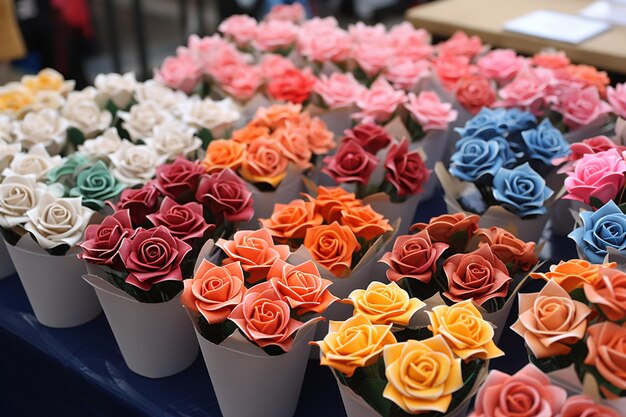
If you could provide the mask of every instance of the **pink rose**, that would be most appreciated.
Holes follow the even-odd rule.
[[[567,399],[563,405],[560,417],[618,417],[623,416],[617,410],[597,403],[590,397],[583,395],[575,395]]]
[[[442,102],[437,94],[431,91],[423,91],[417,96],[413,93],[408,93],[408,101],[404,106],[415,121],[419,123],[423,131],[436,130],[448,130],[448,124],[457,119],[458,112],[452,109],[452,104]]]
[[[245,101],[251,99],[258,90],[262,83],[262,74],[260,68],[248,65],[232,65],[228,67],[229,71],[229,75],[227,79],[220,80],[222,89],[239,101]]]
[[[273,99],[286,101],[294,103],[301,103],[307,100],[317,80],[309,67],[302,70],[295,68],[286,71],[278,77],[271,80],[267,87],[267,92]]]
[[[325,28],[320,31],[301,31],[298,41],[298,48],[300,53],[310,61],[319,62],[334,62],[336,63],[344,61],[348,58],[352,47],[352,41],[349,35],[345,31],[337,27],[332,28]]]
[[[274,54],[265,54],[262,59],[260,64],[261,72],[264,78],[269,80],[279,78],[283,74],[289,70],[297,69],[296,68],[292,61],[280,55]]]
[[[271,21],[276,20],[288,21],[294,23],[298,23],[304,20],[306,16],[305,10],[302,4],[296,2],[290,5],[288,4],[281,4],[273,6],[269,13],[265,16],[265,20]]]
[[[383,46],[365,43],[363,44],[358,44],[353,47],[352,56],[363,71],[366,74],[370,77],[373,77],[380,73],[389,65],[392,54],[391,50]]]
[[[596,137],[585,139],[581,142],[572,143],[570,146],[571,153],[568,159],[571,160],[579,160],[586,154],[593,154],[609,150],[615,148],[620,153],[626,148],[622,146],[618,147],[614,141],[605,136],[596,136]]]
[[[536,66],[545,68],[550,69],[562,69],[566,67],[570,64],[570,60],[563,51],[551,51],[549,52],[540,52],[535,54],[532,58],[532,64]]]
[[[479,112],[482,107],[489,107],[495,102],[496,94],[491,82],[486,78],[480,75],[465,75],[458,80],[455,86],[455,96],[458,102],[470,113],[475,114]]]
[[[333,109],[352,106],[355,102],[358,96],[365,88],[360,84],[356,80],[351,73],[344,73],[334,72],[329,76],[321,73],[314,86],[313,91],[319,95],[328,108]]]
[[[220,69],[226,66],[236,64],[241,64],[245,63],[245,59],[243,55],[236,50],[234,46],[223,39],[217,34],[210,37],[205,37],[201,38],[196,35],[189,36],[188,46],[189,50],[197,61],[201,64],[204,70],[209,74],[218,73]]]
[[[407,57],[401,56],[401,57],[390,58],[389,64],[384,71],[384,77],[393,84],[396,88],[408,90],[412,90],[416,87],[420,80],[426,77],[430,74],[430,63],[425,60],[419,60],[417,61]]]
[[[275,290],[270,282],[266,282],[257,285],[248,290],[241,303],[235,307],[228,318],[234,322],[245,335],[249,339],[261,347],[276,345],[286,352],[290,350],[293,342],[292,335],[304,324],[290,317],[290,306]]]
[[[390,46],[394,51],[394,56],[400,56],[411,59],[414,61],[425,60],[429,60],[432,56],[434,49],[430,42],[430,35],[425,29],[416,29],[410,22],[405,22],[396,25],[388,32],[387,37]]]
[[[344,130],[344,136],[341,140],[343,142],[354,141],[361,145],[366,151],[374,155],[375,155],[381,150],[388,146],[391,142],[392,138],[383,127],[375,124],[366,123],[360,124],[351,129]]]
[[[626,163],[620,154],[614,148],[607,151],[599,152],[595,154],[586,154],[579,160],[575,163],[573,172],[569,172],[567,177],[564,182],[568,193],[562,198],[580,201],[590,205],[590,198],[594,197],[605,203],[611,200],[621,192],[625,182],[624,172],[626,171]]]
[[[387,35],[385,26],[381,23],[374,25],[368,25],[362,22],[358,22],[348,26],[349,35],[356,44],[364,44],[377,45],[381,47],[387,45]]]
[[[446,53],[439,56],[434,62],[434,69],[444,88],[451,90],[453,89],[459,79],[464,76],[470,74],[471,70],[470,61],[468,57],[464,55],[455,55]]]
[[[122,191],[118,202],[114,207],[116,211],[128,210],[131,216],[132,224],[136,227],[143,225],[146,221],[147,215],[157,211],[160,193],[153,182],[149,182],[142,187],[138,189],[127,188]]]
[[[392,143],[385,160],[385,166],[386,170],[385,179],[391,183],[400,197],[417,194],[423,190],[423,186],[428,180],[430,176],[430,172],[426,167],[418,149],[409,152],[407,139],[405,136],[400,143]]]
[[[257,33],[253,43],[257,49],[267,52],[272,52],[280,50],[287,50],[296,40],[298,33],[298,28],[292,23],[288,21],[278,20],[264,21],[258,25]]]
[[[257,29],[257,23],[255,19],[247,15],[232,15],[224,20],[219,24],[218,30],[227,36],[233,39],[238,46],[245,46],[256,37]]]
[[[352,140],[348,140],[340,145],[335,155],[329,156],[323,159],[324,166],[321,171],[328,175],[338,183],[343,183],[358,182],[362,184],[367,184],[371,175],[379,162],[378,158],[374,155],[368,152],[359,144]]]
[[[177,49],[177,55],[168,57],[164,60],[160,69],[156,70],[154,76],[157,81],[165,85],[174,89],[180,90],[188,94],[192,92],[198,84],[202,76],[202,69],[196,60],[188,50],[182,46]]]
[[[147,218],[156,226],[163,226],[167,228],[173,236],[191,244],[196,239],[202,238],[206,232],[214,229],[215,225],[207,223],[204,219],[202,205],[196,202],[191,202],[181,206],[167,196],[161,204],[159,212],[148,215]]]
[[[526,59],[517,55],[515,51],[510,49],[495,49],[482,56],[477,62],[477,66],[481,74],[488,78],[496,80],[499,83],[504,83],[513,79],[518,72],[526,65]]]
[[[567,397],[566,391],[562,388],[551,385],[549,378],[533,365],[529,364],[512,376],[508,375],[496,370],[492,370],[477,394],[474,411],[468,417],[550,417],[557,416]]]
[[[392,118],[397,108],[406,101],[406,95],[404,91],[395,89],[383,78],[378,78],[372,85],[369,90],[364,90],[357,98],[356,103],[361,111],[352,115],[353,118],[362,122],[375,122],[382,123],[386,122]]]
[[[104,219],[101,224],[94,224],[90,225],[86,228],[84,241],[78,245],[84,250],[77,256],[81,259],[93,264],[106,265],[116,269],[121,269],[121,260],[118,255],[121,244],[124,238],[129,237],[134,233],[129,210],[120,210],[109,216]]]
[[[468,37],[467,34],[461,31],[457,31],[446,41],[436,45],[440,55],[445,54],[458,55],[462,55],[470,58],[480,53],[483,48],[482,42],[478,36],[474,36]]]
[[[196,191],[195,198],[199,201],[218,219],[224,219],[229,222],[246,221],[250,220],[254,214],[252,194],[247,188],[244,182],[234,173],[229,168],[225,170],[202,177]]]
[[[535,115],[539,115],[543,114],[544,102],[544,97],[549,83],[537,77],[532,70],[528,69],[520,71],[512,81],[498,91],[500,99],[495,105],[506,107],[516,107],[531,112]]]
[[[605,102],[601,100],[597,88],[590,86],[583,89],[572,88],[562,93],[558,98],[558,103],[554,106],[554,110],[562,114],[563,118],[564,124],[573,129],[590,124],[602,116],[611,112],[611,107]]]
[[[190,161],[182,157],[178,157],[173,163],[160,165],[156,169],[155,187],[165,196],[169,197],[180,203],[184,203],[193,200],[193,192],[197,189],[200,178],[205,172],[205,168],[200,163]]]
[[[613,112],[623,119],[626,119],[626,83],[622,83],[620,84],[616,84],[615,88],[611,87],[612,86],[607,87],[607,97],[609,102],[613,109]]]

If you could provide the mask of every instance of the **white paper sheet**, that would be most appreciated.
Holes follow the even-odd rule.
[[[609,29],[610,25],[604,22],[599,21],[579,16],[544,10],[536,10],[536,11],[508,21],[504,25],[504,29],[510,31],[532,36],[573,44],[579,44]]]

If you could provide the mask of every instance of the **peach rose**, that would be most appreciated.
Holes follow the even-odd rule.
[[[369,366],[376,362],[380,356],[385,346],[396,343],[396,339],[391,332],[391,325],[376,325],[371,323],[365,315],[357,314],[345,321],[329,321],[329,332],[322,341],[312,343],[319,346],[322,353],[320,364],[331,367],[344,374],[348,377],[352,376],[357,368]]]
[[[446,53],[440,55],[434,62],[434,69],[444,88],[448,90],[452,90],[459,79],[464,76],[470,74],[471,70],[469,57],[462,55],[455,55]]]
[[[317,199],[307,195],[307,197],[310,201],[315,203],[315,211],[321,214],[324,220],[328,223],[339,221],[341,217],[341,211],[348,208],[361,206],[361,201],[357,200],[354,193],[350,193],[339,187],[330,187],[318,186],[317,192],[318,194]]]
[[[602,378],[612,385],[620,390],[626,390],[626,327],[610,322],[602,322],[589,327],[587,331],[588,335],[586,343],[588,349],[588,353],[584,361],[585,365],[593,366]]]
[[[535,66],[551,69],[562,69],[570,64],[570,60],[563,51],[547,51],[536,53],[532,58],[532,62]]]
[[[533,273],[529,275],[535,279],[543,279],[547,281],[553,280],[562,287],[565,291],[570,292],[577,288],[583,287],[584,283],[593,285],[600,278],[599,273],[601,267],[608,268],[615,268],[617,263],[613,263],[602,265],[592,264],[587,261],[579,259],[565,261],[560,261],[558,265],[552,265],[549,272],[543,273]]]
[[[287,128],[277,129],[270,138],[281,144],[282,150],[284,156],[300,168],[304,170],[312,167],[311,160],[312,154],[307,137],[299,134],[295,130]]]
[[[236,170],[241,166],[246,157],[246,153],[245,146],[238,142],[226,139],[220,139],[211,141],[206,151],[206,155],[202,163],[208,173],[212,173],[217,171],[221,171],[228,168]]]
[[[184,289],[180,299],[184,306],[193,311],[198,312],[206,319],[209,324],[223,323],[237,304],[241,302],[246,291],[244,283],[243,271],[239,262],[232,263],[221,267],[217,266],[204,259],[192,279],[184,280]]]
[[[392,401],[408,413],[417,414],[432,411],[446,413],[452,400],[452,394],[462,388],[464,384],[460,358],[455,358],[454,354],[441,335],[424,340],[413,340],[384,347],[385,374],[388,381],[382,396]]]
[[[234,322],[245,335],[249,339],[262,348],[267,346],[274,345],[279,347],[286,352],[290,351],[293,341],[292,335],[304,324],[290,317],[290,306],[275,290],[268,281],[254,286],[246,292],[241,303],[235,307],[228,318]]]
[[[270,130],[275,130],[282,127],[286,127],[287,122],[290,122],[295,125],[299,124],[301,116],[301,105],[288,103],[289,104],[276,104],[269,107],[262,107],[258,108],[253,121],[259,125],[267,126]]]
[[[483,107],[489,107],[496,101],[496,92],[489,79],[481,75],[473,75],[467,74],[458,79],[454,87],[455,96],[457,101],[469,112],[476,115]]]
[[[472,252],[456,254],[448,258],[442,266],[448,281],[448,290],[443,295],[456,302],[471,299],[480,305],[493,298],[505,297],[508,292],[509,285],[512,279],[508,274],[506,266],[496,257],[488,246],[483,246]]]
[[[483,359],[490,359],[503,356],[504,352],[497,348],[493,341],[494,331],[492,325],[483,319],[482,315],[469,299],[449,306],[443,305],[434,307],[432,312],[428,312],[431,323],[428,327],[435,336],[440,334],[456,355],[466,361],[478,358]]]
[[[580,81],[585,87],[592,86],[596,88],[600,94],[601,97],[606,97],[606,87],[610,84],[610,80],[606,72],[602,71],[598,71],[595,67],[588,65],[570,65],[566,67],[566,72],[576,81]]]
[[[267,183],[276,188],[287,174],[288,160],[283,154],[281,145],[275,141],[269,138],[260,138],[251,143],[247,149],[246,158],[243,162],[241,170],[242,177],[254,183]]]
[[[337,300],[337,297],[333,296],[328,289],[332,282],[322,278],[314,262],[308,261],[299,265],[295,266],[288,264],[284,260],[277,259],[268,272],[268,280],[279,295],[288,302],[291,308],[297,309],[296,314],[301,315],[312,312],[320,314],[324,312],[328,306]]]
[[[478,36],[468,36],[464,31],[457,31],[447,40],[438,44],[437,48],[440,54],[465,55],[463,56],[472,57],[480,53],[483,48],[483,44]]]
[[[232,140],[244,144],[249,144],[256,140],[260,138],[265,138],[270,136],[270,131],[268,127],[263,125],[260,125],[254,122],[252,122],[240,129],[234,130],[232,134]]]
[[[394,243],[392,251],[385,253],[380,261],[390,266],[385,275],[389,280],[396,282],[404,278],[415,279],[428,284],[432,276],[436,271],[436,263],[444,251],[448,248],[447,244],[438,242],[433,244],[427,230],[423,230],[415,235],[409,235],[399,236]]]
[[[304,240],[304,245],[310,252],[314,260],[334,274],[337,277],[342,277],[348,274],[352,266],[352,260],[353,254],[361,249],[361,245],[358,242],[355,236],[348,226],[343,226],[336,222],[331,223],[333,224],[316,226],[309,228],[306,232]]]
[[[592,398],[585,395],[574,395],[576,396],[569,397],[564,404],[559,417],[619,417],[623,415],[613,408],[596,403]]]
[[[425,306],[423,302],[416,298],[410,298],[409,294],[394,282],[388,284],[384,284],[373,280],[368,286],[366,290],[359,289],[352,291],[345,301],[351,303],[354,307],[354,312],[365,316],[374,324],[396,324],[402,326],[408,326],[412,316],[419,310]]]
[[[446,214],[431,218],[429,223],[417,223],[410,227],[411,231],[427,230],[433,242],[440,242],[448,244],[454,251],[458,252],[464,250],[469,240],[478,228],[479,216],[475,215],[467,215],[463,213],[457,213],[453,214]]]
[[[587,325],[587,317],[591,314],[591,310],[583,303],[572,300],[568,293],[555,282],[549,281],[547,285],[538,293],[529,294],[519,293],[519,318],[511,328],[523,338],[535,357],[540,359],[569,354],[571,350],[571,346],[584,338]]]
[[[225,252],[227,258],[222,261],[224,265],[236,262],[240,262],[244,271],[249,274],[247,281],[251,283],[255,283],[265,279],[272,265],[277,259],[286,260],[290,254],[289,247],[285,245],[274,245],[270,234],[265,228],[253,231],[246,230],[236,232],[231,240],[219,239],[216,244],[219,247]]]
[[[593,284],[584,283],[584,292],[589,302],[594,304],[608,320],[617,322],[626,319],[626,272],[615,269],[600,268],[599,277]]]
[[[341,211],[341,224],[349,227],[357,238],[362,238],[368,241],[372,240],[385,233],[393,230],[387,219],[381,214],[375,211],[369,204],[365,206],[358,206],[347,208]]]
[[[291,201],[289,204],[275,204],[271,217],[267,219],[260,219],[261,225],[278,241],[286,242],[289,239],[303,239],[308,229],[312,227],[321,225],[323,221],[321,214],[315,212],[315,204],[312,202],[308,202],[299,199]]]
[[[330,131],[324,121],[317,117],[313,117],[306,127],[307,131],[307,138],[311,151],[316,155],[321,155],[327,153],[336,146],[333,132]]]
[[[477,230],[475,234],[480,240],[479,246],[488,245],[492,251],[501,261],[505,263],[511,272],[514,273],[520,270],[524,271],[528,271],[534,267],[538,262],[538,258],[534,251],[536,244],[533,242],[525,242],[517,238],[512,234],[506,230],[498,227],[491,227],[487,229],[482,228]]]

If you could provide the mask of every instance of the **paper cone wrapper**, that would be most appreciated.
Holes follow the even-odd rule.
[[[552,232],[558,235],[565,236],[571,232],[575,227],[575,218],[568,214],[572,212],[572,211],[577,212],[585,206],[582,202],[571,200],[565,200],[561,199],[557,201],[556,200],[551,218]]]
[[[196,334],[205,362],[223,417],[290,417],[294,415],[298,402],[306,368],[310,349],[308,342],[312,340],[315,333],[316,322],[308,323],[297,331],[291,350],[283,355],[269,356],[261,349],[247,340],[237,331],[218,346],[207,340],[199,333],[195,318]]]
[[[16,272],[15,268],[8,252],[4,240],[0,240],[0,279],[6,278],[15,274]]]
[[[513,305],[514,304],[515,294],[512,294],[501,309],[493,313],[487,313],[484,309],[480,308],[482,314],[484,319],[494,325],[494,333],[493,340],[496,345],[498,344],[504,330]]]
[[[608,121],[606,117],[601,117],[589,124],[569,132],[563,135],[567,142],[571,144],[576,142],[580,142],[585,139],[590,138],[597,136],[602,135],[610,136],[614,130],[614,126],[606,122]]]
[[[102,310],[93,289],[82,280],[81,276],[87,272],[83,261],[77,258],[78,249],[72,249],[64,256],[53,256],[43,250],[29,235],[25,235],[14,247],[6,242],[6,248],[16,269],[37,320],[45,326],[56,328],[66,328],[73,327],[86,323],[99,315]]]
[[[192,326],[180,301],[180,294],[167,302],[159,303],[140,303],[124,292],[98,276],[88,274],[83,277],[95,290],[125,362],[132,371],[140,375],[150,378],[166,377],[182,371],[192,364],[198,353],[198,346]]]
[[[313,117],[319,117],[326,125],[329,131],[333,132],[336,138],[342,137],[345,130],[352,128],[352,122],[351,115],[358,110],[353,106],[334,109],[324,109],[314,105],[308,105],[305,110]]]
[[[404,202],[396,203],[390,201],[389,195],[382,193],[376,193],[363,199],[363,205],[370,204],[374,210],[381,214],[388,219],[400,219],[400,223],[397,230],[397,235],[403,235],[408,234],[408,231],[413,222],[418,205],[422,197],[422,194],[418,194],[408,197]]]

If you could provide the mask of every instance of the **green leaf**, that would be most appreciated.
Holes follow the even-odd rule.
[[[112,115],[114,119],[119,109],[114,103],[113,101],[109,99],[106,104],[105,107],[105,109],[109,111]]]
[[[207,149],[210,143],[214,138],[211,132],[206,128],[204,128],[199,131],[195,134],[202,140],[202,147],[205,151]]]
[[[592,207],[592,208],[597,209],[601,208],[604,204],[601,200],[596,197],[590,197],[589,202]]]
[[[626,214],[626,203],[623,203],[618,206],[619,208],[622,212],[622,213]]]
[[[78,146],[83,144],[85,140],[85,137],[82,131],[74,127],[70,127],[67,129],[66,136],[67,134],[67,139],[74,147],[78,147]]]

